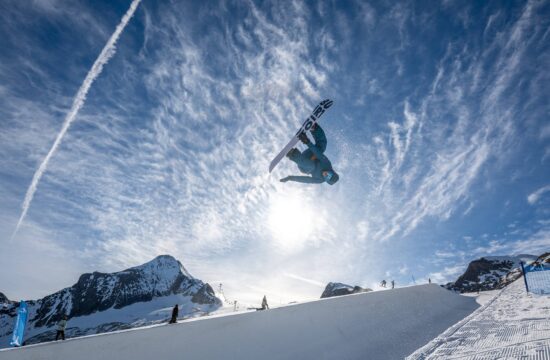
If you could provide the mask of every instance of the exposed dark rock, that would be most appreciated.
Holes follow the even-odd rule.
[[[326,287],[321,296],[321,298],[325,298],[352,294],[372,291],[372,289],[366,288],[362,288],[358,286],[352,286],[340,283],[336,283],[330,282]]]
[[[550,252],[546,252],[537,258],[534,263],[535,265],[542,264],[549,264],[550,262]]]
[[[516,280],[521,276],[521,272],[519,268],[519,263],[522,258],[533,259],[536,257],[529,255],[523,255],[519,256],[509,256],[481,258],[470,262],[464,274],[459,277],[455,282],[449,283],[443,286],[450,290],[461,292],[472,292],[499,289]]]
[[[211,286],[207,283],[206,283],[194,294],[192,298],[192,302],[200,304],[217,304],[221,306],[222,304],[221,300],[216,297],[214,291]]]
[[[11,301],[2,293],[0,293],[0,317],[3,315],[10,316],[8,317],[12,318],[16,316],[16,309],[18,305],[18,303]]]
[[[0,292],[0,304],[4,303],[8,303],[9,301],[9,300],[4,294]]]

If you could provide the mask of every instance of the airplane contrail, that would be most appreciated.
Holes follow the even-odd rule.
[[[26,193],[22,207],[22,211],[14,232],[11,238],[13,240],[19,229],[26,215],[31,203],[39,182],[48,165],[51,158],[57,149],[68,129],[83,105],[89,90],[94,81],[100,74],[104,66],[115,53],[115,45],[120,35],[135,12],[141,0],[134,0],[104,47],[88,73],[77,93],[74,99],[70,110],[65,118],[62,128],[50,150],[34,175],[31,184]]]

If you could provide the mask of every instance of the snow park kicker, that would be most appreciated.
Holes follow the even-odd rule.
[[[432,284],[390,290],[342,296],[286,306],[264,311],[257,311],[191,320],[171,325],[167,324],[71,339],[56,343],[45,343],[0,351],[0,359],[5,360],[44,359],[74,359],[85,360],[114,358],[140,360],[163,359],[303,359],[399,359],[409,355],[479,307],[473,298],[457,295],[436,285]]]

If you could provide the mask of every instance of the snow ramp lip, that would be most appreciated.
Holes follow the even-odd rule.
[[[333,359],[402,359],[427,343],[448,328],[468,315],[479,307],[474,298],[457,295],[436,285],[432,284],[329,298],[277,308],[272,310],[245,313],[183,322],[176,325],[163,325],[71,339],[64,342],[47,343],[0,352],[2,360],[14,360],[35,358],[46,359],[72,358],[85,360],[92,359],[120,358],[149,360],[153,358],[172,359]]]

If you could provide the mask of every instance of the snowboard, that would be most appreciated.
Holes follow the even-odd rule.
[[[326,111],[326,110],[332,106],[333,102],[331,99],[326,99],[322,101],[316,106],[309,117],[305,120],[300,128],[288,143],[275,157],[271,162],[269,166],[269,172],[271,173],[272,171],[286,154],[298,143],[299,139],[298,137],[301,133],[311,129],[311,128]]]

